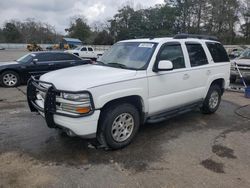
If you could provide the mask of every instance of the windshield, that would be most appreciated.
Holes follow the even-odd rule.
[[[79,47],[74,48],[74,50],[80,50],[81,48],[81,46],[77,46]]]
[[[250,50],[248,49],[246,50],[240,55],[239,59],[250,59]]]
[[[18,59],[16,61],[20,63],[27,63],[31,61],[35,56],[35,54],[27,54]]]
[[[104,53],[104,55],[99,58],[98,61],[108,66],[116,67],[120,68],[129,69],[141,70],[146,69],[149,61],[155,49],[157,44],[155,43],[151,43],[131,42],[121,42],[112,46],[111,49]]]

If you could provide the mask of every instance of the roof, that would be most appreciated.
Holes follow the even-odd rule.
[[[67,38],[65,37],[62,39],[68,42],[71,42],[82,43],[82,41],[78,39],[74,38]]]
[[[206,39],[200,39],[194,38],[180,39],[176,39],[172,37],[167,37],[163,38],[148,38],[136,39],[124,40],[119,42],[146,42],[157,43],[170,42],[183,41],[187,42],[191,41],[189,42],[195,41],[199,42],[200,41],[204,41],[219,42],[217,41]]]
[[[59,53],[64,54],[68,52],[60,51],[33,51],[35,52],[30,52],[30,54],[34,54],[38,55],[39,54],[58,54]]]

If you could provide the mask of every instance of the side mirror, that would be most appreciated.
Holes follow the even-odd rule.
[[[168,71],[173,70],[173,63],[171,61],[167,60],[162,60],[160,61],[159,61],[157,69],[159,71]]]
[[[33,59],[32,62],[33,64],[37,64],[38,60],[39,59]]]

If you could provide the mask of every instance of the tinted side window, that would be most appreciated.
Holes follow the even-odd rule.
[[[76,56],[71,54],[66,54],[68,55],[70,60],[82,60],[82,59]]]
[[[64,54],[58,53],[54,54],[55,57],[54,57],[56,60],[57,61],[65,60],[64,56],[62,55]]]
[[[206,44],[209,50],[214,62],[217,63],[224,62],[228,62],[230,61],[228,57],[227,53],[223,46],[219,43],[217,43],[207,42]]]
[[[80,50],[83,51],[87,51],[87,49],[88,48],[84,47]]]
[[[208,62],[208,61],[204,50],[201,44],[195,43],[186,43],[187,48],[189,55],[191,66],[192,67],[201,66],[209,63]]]
[[[71,60],[75,60],[71,57],[74,55],[63,53],[60,53],[56,54],[56,57],[57,61],[62,61],[65,60],[63,61]]]
[[[159,60],[168,60],[172,62],[173,64],[173,68],[176,69],[185,68],[185,62],[182,49],[180,44],[166,44],[161,51],[159,55]]]
[[[88,48],[88,51],[93,51],[93,49],[92,48]]]
[[[37,56],[38,62],[50,61],[54,61],[55,59],[53,56],[53,54],[47,53],[42,53]]]

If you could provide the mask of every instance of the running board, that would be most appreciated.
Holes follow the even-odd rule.
[[[174,117],[191,111],[201,106],[203,102],[204,101],[200,101],[195,103],[194,103],[183,106],[173,109],[169,110],[165,112],[161,113],[148,117],[147,121],[145,122],[150,123],[158,123]]]

